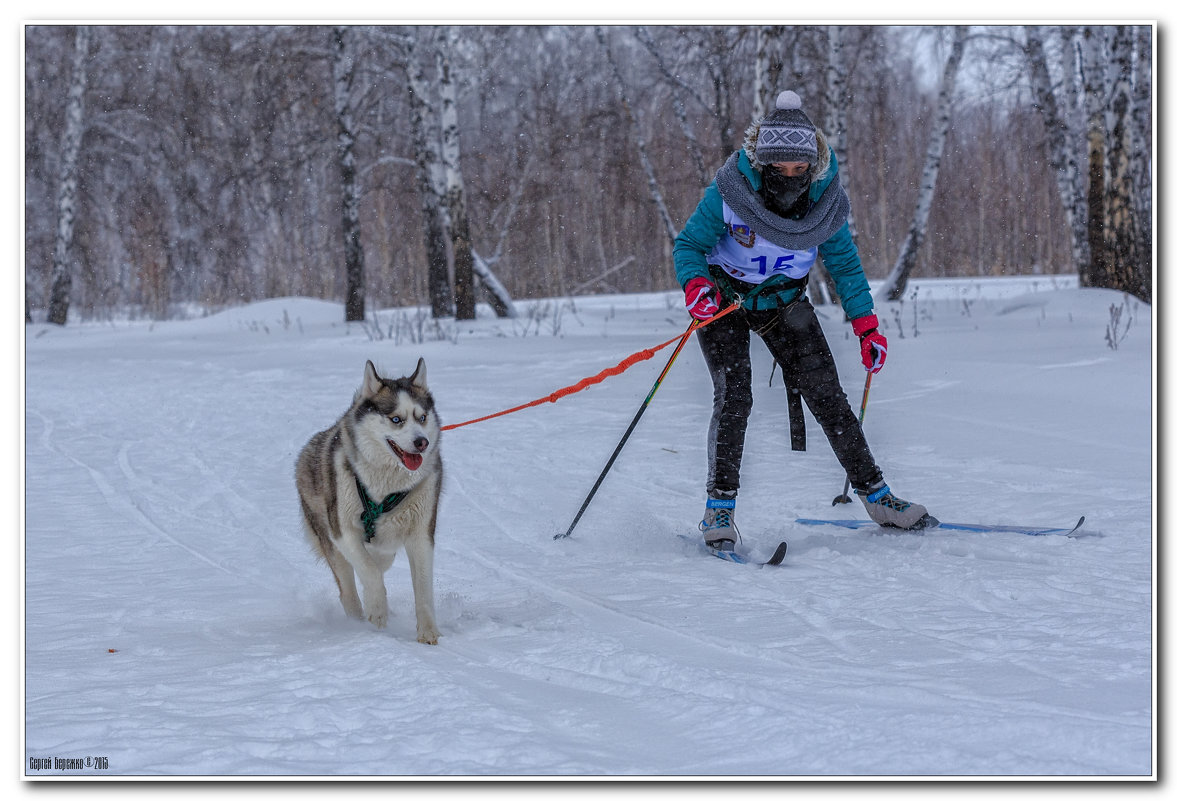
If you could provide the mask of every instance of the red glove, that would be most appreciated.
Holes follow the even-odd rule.
[[[690,315],[700,322],[705,322],[718,313],[722,300],[717,287],[709,278],[699,276],[689,280],[684,289],[685,293],[685,304]]]
[[[878,323],[876,314],[870,315],[852,320],[852,328],[855,334],[859,337],[863,362],[865,369],[876,374],[882,367],[885,362],[887,353],[887,339],[877,331]]]

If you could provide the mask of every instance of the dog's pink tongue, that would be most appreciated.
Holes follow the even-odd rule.
[[[406,468],[412,471],[417,470],[421,465],[423,461],[422,455],[418,454],[406,452],[401,455],[402,461]]]

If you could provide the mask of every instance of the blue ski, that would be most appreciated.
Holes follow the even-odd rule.
[[[771,565],[775,566],[780,565],[787,551],[787,544],[784,540],[778,544],[772,556],[765,562],[752,561],[746,556],[734,551],[723,551],[709,547],[697,537],[691,537],[686,535],[678,534],[680,538],[696,547],[702,552],[723,560],[739,564],[749,564],[759,566]]]
[[[953,531],[976,532],[1006,532],[1023,534],[1030,536],[1059,535],[1075,537],[1085,521],[1085,515],[1071,528],[1043,527],[1032,527],[1005,525],[966,524],[941,522],[933,528]],[[808,525],[831,525],[851,529],[877,529],[885,531],[889,529],[880,526],[871,520],[847,519],[814,519],[803,518],[795,520],[797,523]]]

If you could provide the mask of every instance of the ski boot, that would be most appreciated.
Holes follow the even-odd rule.
[[[722,551],[733,551],[738,534],[734,519],[735,505],[735,492],[716,490],[709,493],[703,520],[699,524],[699,529],[703,534],[706,545],[710,548]]]
[[[856,489],[855,493],[860,497],[870,518],[880,526],[914,530],[933,528],[939,524],[938,520],[929,514],[924,506],[904,500],[894,495],[885,482],[881,481],[865,491]]]

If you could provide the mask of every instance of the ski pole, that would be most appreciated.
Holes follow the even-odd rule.
[[[860,427],[863,422],[872,379],[874,373],[868,370],[865,382],[861,404],[859,419]],[[852,500],[848,494],[850,483],[850,477],[847,475],[842,494],[838,496],[833,500],[832,505],[845,504],[849,504]]]
[[[697,320],[693,319],[672,353],[668,361],[656,380],[602,471],[585,499],[568,529],[564,533],[555,535],[554,539],[568,538],[589,505],[628,439],[632,433],[671,367],[693,331],[699,324]]]

